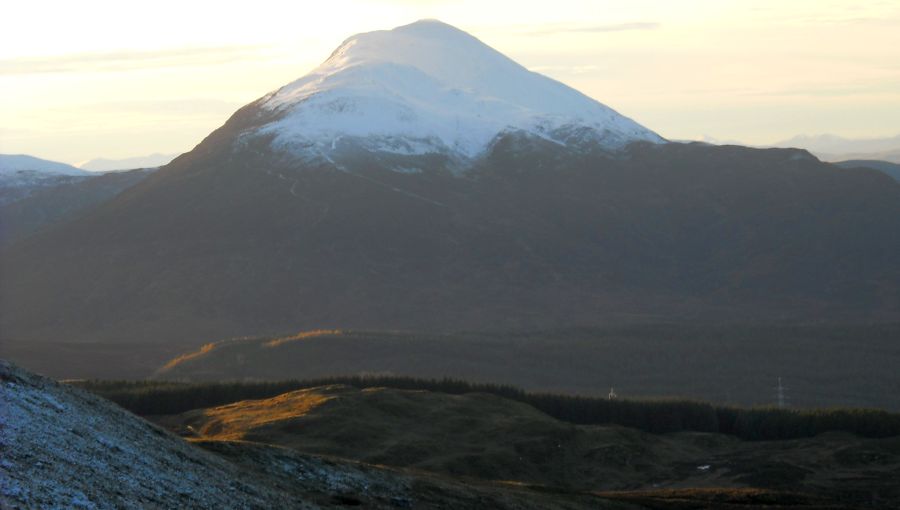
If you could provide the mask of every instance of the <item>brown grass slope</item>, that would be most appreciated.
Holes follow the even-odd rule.
[[[699,456],[701,451],[689,446],[676,445],[661,438],[618,427],[577,427],[554,420],[530,406],[488,394],[451,395],[421,391],[407,391],[376,388],[361,390],[345,386],[330,386],[287,393],[270,399],[249,401],[186,413],[179,419],[182,430],[206,438],[252,441],[286,446],[302,451],[355,459],[370,463],[409,467],[455,475],[497,480],[509,480],[582,488],[629,488],[636,478],[669,479],[673,474],[657,468],[657,458],[665,454],[687,458]],[[605,462],[591,462],[605,457]]]

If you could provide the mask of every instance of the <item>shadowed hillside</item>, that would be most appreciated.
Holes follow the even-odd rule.
[[[237,440],[280,445],[297,451],[357,459],[365,462],[420,469],[441,474],[493,480],[512,480],[582,492],[651,489],[655,492],[618,495],[625,501],[642,501],[652,509],[652,499],[659,499],[660,508],[679,508],[666,499],[724,497],[723,489],[764,488],[758,497],[776,504],[789,501],[791,497],[774,498],[768,491],[816,494],[835,503],[857,504],[870,503],[886,509],[900,502],[900,492],[891,482],[900,468],[900,436],[881,439],[864,439],[845,433],[830,433],[813,438],[770,442],[746,442],[721,434],[683,433],[656,435],[622,427],[574,425],[554,419],[528,405],[493,395],[473,393],[459,395],[381,388],[357,389],[345,386],[328,386],[285,393],[266,400],[251,400],[152,419],[186,436],[203,440]],[[661,489],[719,488],[714,492],[667,491]],[[862,478],[849,475],[864,472]],[[830,507],[825,499],[818,504]]]
[[[856,159],[838,162],[835,164],[843,168],[851,169],[856,168],[869,168],[878,170],[888,175],[894,179],[900,182],[900,163],[875,160]]]
[[[111,199],[123,191],[139,182],[148,176],[152,170],[141,169],[124,172],[116,172],[99,175],[75,178],[36,188],[28,196],[12,202],[0,204],[0,247],[60,221],[70,219],[92,207]]]
[[[240,132],[240,120],[231,121],[196,148],[89,214],[44,231],[0,252],[4,283],[0,291],[0,332],[7,341],[180,342],[186,346],[202,340],[316,328],[362,328],[442,331],[466,329],[531,329],[604,324],[611,320],[677,317],[701,321],[770,319],[897,320],[900,291],[897,260],[900,239],[888,234],[900,230],[900,184],[874,170],[843,170],[798,151],[688,145],[634,146],[616,158],[597,152],[579,153],[508,135],[463,179],[440,171],[405,174],[378,167],[360,169],[360,175],[273,157],[265,145],[232,148],[230,140]]]

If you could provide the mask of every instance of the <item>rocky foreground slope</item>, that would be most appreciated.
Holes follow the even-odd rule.
[[[0,359],[0,509],[64,508],[85,509],[178,508],[259,508],[296,509],[360,506],[367,508],[470,508],[528,509],[549,508],[638,508],[586,495],[559,498],[519,488],[485,484],[464,484],[425,475],[415,475],[343,461],[323,459],[264,444],[221,441],[204,442],[205,450],[183,440],[95,395],[31,374]]]
[[[171,508],[184,507],[207,508],[283,506],[294,502],[290,496],[245,473],[226,461],[193,446],[99,397],[23,371],[5,362],[0,362],[0,451],[0,508]]]

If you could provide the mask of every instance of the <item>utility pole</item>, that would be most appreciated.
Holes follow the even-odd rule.
[[[782,384],[782,378],[778,376],[777,397],[777,404],[778,408],[784,408],[786,405],[786,399],[785,392],[786,388]]]

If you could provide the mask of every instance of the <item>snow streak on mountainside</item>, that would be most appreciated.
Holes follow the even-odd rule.
[[[348,38],[323,64],[309,74],[263,98],[262,109],[275,114],[276,120],[257,129],[257,133],[275,135],[275,145],[297,152],[324,155],[351,145],[365,150],[410,155],[442,153],[464,161],[480,155],[497,135],[507,131],[522,131],[563,144],[593,142],[607,149],[618,149],[633,141],[664,142],[658,135],[600,103],[563,84],[539,74],[531,72],[465,32],[437,21],[427,20],[389,30],[364,33]]]

